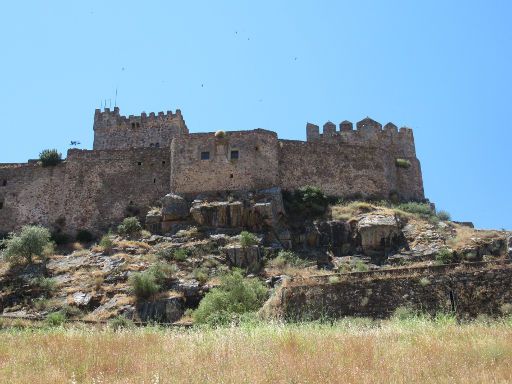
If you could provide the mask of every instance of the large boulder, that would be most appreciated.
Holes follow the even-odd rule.
[[[137,306],[137,310],[140,320],[144,322],[154,321],[168,323],[176,322],[178,320],[184,315],[184,305],[182,297],[173,297],[171,298],[167,298],[141,303]]]
[[[168,194],[161,199],[162,205],[162,209],[163,221],[172,221],[186,219],[190,214],[189,210],[189,206],[186,200],[182,197],[178,195],[172,194]]]
[[[263,265],[263,254],[262,249],[259,245],[249,246],[243,247],[239,245],[231,245],[223,248],[223,252],[225,253],[227,261],[231,266],[246,269],[251,273],[256,273],[260,271]]]
[[[360,234],[361,245],[364,252],[383,251],[398,244],[402,236],[402,234],[399,223],[395,216],[391,215],[386,215],[372,214],[363,216],[357,223],[357,229],[359,236]]]

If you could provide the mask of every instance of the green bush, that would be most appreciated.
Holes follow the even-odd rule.
[[[327,208],[329,201],[326,195],[322,192],[320,188],[311,186],[305,186],[293,192],[286,192],[283,194],[285,207],[290,214],[298,216],[315,217],[323,215]]]
[[[403,203],[398,205],[397,208],[403,211],[415,214],[429,216],[433,214],[431,207],[428,203],[409,202],[407,203]]]
[[[177,267],[172,264],[163,263],[159,262],[154,264],[147,269],[144,273],[152,274],[155,278],[156,283],[160,285],[164,285],[170,280],[174,278],[177,271]]]
[[[359,272],[367,272],[369,269],[368,265],[364,262],[361,260],[357,260],[355,264],[355,270]]]
[[[50,252],[51,243],[50,240],[51,236],[49,230],[40,226],[24,226],[18,235],[14,234],[10,234],[8,238],[2,242],[6,246],[2,254],[3,258],[8,262],[15,264],[20,263],[23,261],[30,263],[32,263],[34,257],[39,257],[44,259]]]
[[[193,274],[194,278],[200,283],[203,284],[207,282],[209,278],[208,273],[208,271],[204,268],[196,268],[195,270],[194,268]]]
[[[169,260],[173,260],[181,262],[185,261],[189,256],[189,252],[187,249],[183,248],[164,248],[166,249],[162,249],[157,252],[157,257],[169,261]]]
[[[447,211],[441,210],[442,211],[438,211],[436,215],[439,219],[443,221],[447,221],[451,220],[451,216]]]
[[[115,331],[125,328],[132,328],[134,325],[133,321],[123,316],[120,315],[108,321],[108,323],[109,327]]]
[[[396,160],[396,166],[400,168],[406,168],[404,169],[410,168],[411,164],[411,163],[408,159],[398,158]]]
[[[445,248],[439,250],[436,254],[436,261],[440,264],[450,264],[454,262],[455,255],[454,254],[452,250]]]
[[[242,231],[240,234],[240,243],[242,247],[247,247],[259,244],[259,240],[256,235],[247,231]]]
[[[80,242],[81,243],[89,243],[94,240],[94,236],[90,231],[83,229],[81,230],[79,230],[76,235],[76,241]]]
[[[142,227],[137,217],[128,217],[123,220],[123,221],[118,227],[117,229],[120,234],[128,236],[132,236],[136,235],[140,233],[142,229]]]
[[[209,291],[201,301],[198,308],[193,313],[193,318],[197,323],[215,325],[229,322],[235,316],[258,310],[266,299],[267,291],[264,285],[258,280],[254,278],[244,278],[240,270],[236,270],[231,273],[223,276],[220,286]]]
[[[55,327],[63,325],[66,321],[66,315],[62,311],[59,311],[48,314],[46,318],[46,324],[50,326]]]
[[[282,267],[286,266],[299,267],[305,267],[308,263],[306,260],[302,259],[298,256],[292,251],[288,250],[280,250],[277,255],[274,259],[270,261],[270,264],[275,267]]]
[[[105,252],[109,253],[114,246],[114,243],[110,234],[104,234],[100,240],[99,245],[103,250]]]
[[[138,299],[145,300],[150,298],[156,294],[161,291],[162,287],[157,280],[162,276],[155,276],[155,274],[150,271],[144,271],[146,272],[135,273],[130,276],[129,283],[133,292]]]
[[[53,293],[56,289],[57,285],[57,281],[55,279],[46,277],[38,277],[31,280],[31,286],[38,289],[44,293],[49,294]]]
[[[62,154],[60,153],[55,149],[45,149],[40,153],[39,158],[40,161],[43,167],[52,166],[58,165],[62,160]]]

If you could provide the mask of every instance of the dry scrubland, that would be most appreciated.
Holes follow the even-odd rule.
[[[2,383],[252,383],[399,383],[425,382],[448,383],[500,383],[512,381],[512,322],[456,324],[450,319],[436,322],[424,320],[394,320],[377,324],[358,319],[341,321],[333,325],[310,324],[298,325],[259,325],[214,329],[175,330],[151,328],[130,329],[117,332],[85,328],[7,331],[0,333],[0,377]]]

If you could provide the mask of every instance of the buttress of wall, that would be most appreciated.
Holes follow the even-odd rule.
[[[106,229],[116,224],[129,214],[144,213],[148,207],[154,204],[169,191],[170,163],[169,149],[140,149],[125,151],[92,151],[70,150],[66,161],[58,166],[44,168],[38,165],[26,165],[0,169],[0,186],[6,180],[6,186],[0,187],[0,203],[3,198],[3,206],[0,210],[0,232],[12,231],[26,224],[36,223],[69,232],[84,228],[95,230]]]
[[[121,116],[119,112],[119,108],[116,107],[112,112],[107,107],[103,113],[98,108],[95,112],[94,123],[94,144],[93,148],[97,150],[112,149],[147,148],[156,147],[169,147],[172,139],[177,136],[189,133],[180,110],[176,110],[176,114],[168,110],[166,114],[159,112],[156,116],[154,112],[147,115],[143,113],[139,116]]]
[[[184,193],[189,194],[218,191],[251,190],[268,188],[278,185],[278,146],[277,135],[273,132],[260,129],[250,131],[227,132],[221,137],[216,137],[214,133],[192,134],[178,137],[173,140],[171,148],[172,167],[171,180],[171,190],[175,193]]]
[[[308,185],[318,186],[328,195],[342,197],[389,198],[392,193],[398,193],[399,197],[405,200],[420,200],[424,198],[418,161],[414,158],[409,169],[397,167],[395,154],[381,148],[350,145],[337,143],[292,141],[288,140],[280,140],[279,172],[281,182],[280,186],[286,190],[293,190]]]

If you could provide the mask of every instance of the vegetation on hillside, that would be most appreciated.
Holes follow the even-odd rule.
[[[43,167],[55,166],[62,162],[62,154],[60,153],[55,149],[44,149],[39,155],[39,160],[41,163]]]
[[[53,251],[52,243],[50,242],[51,236],[50,231],[46,228],[39,226],[24,226],[18,234],[13,233],[6,239],[1,242],[5,248],[2,254],[3,259],[12,264],[18,264],[23,262],[32,263],[33,259],[37,257],[44,259],[52,253]]]

